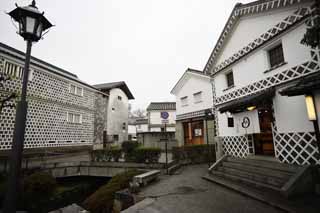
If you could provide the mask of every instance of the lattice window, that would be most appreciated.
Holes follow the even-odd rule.
[[[249,147],[248,140],[247,136],[226,136],[222,137],[222,147],[225,154],[230,155],[236,157],[245,158],[250,154],[249,151]]]
[[[268,51],[270,66],[272,68],[278,66],[278,65],[283,63],[284,62],[284,58],[282,44],[280,44],[275,47],[274,47]]]
[[[227,87],[231,87],[234,86],[234,80],[233,71],[231,71],[225,74],[226,77]]]
[[[277,132],[276,128],[273,128],[273,138],[275,146],[275,154],[278,159],[282,162],[301,165],[312,164],[320,164],[320,155],[316,143],[315,134],[312,132],[297,132],[281,133]]]

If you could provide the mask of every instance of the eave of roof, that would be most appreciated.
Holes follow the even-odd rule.
[[[31,59],[30,63],[31,65],[42,69],[54,74],[65,78],[83,85],[90,88],[91,89],[104,95],[107,95],[94,87],[91,85],[84,82],[79,79],[78,79],[77,75],[62,69],[44,61],[32,56],[31,55]],[[25,59],[25,55],[26,54],[21,51],[7,45],[0,42],[0,53],[2,53],[10,56],[19,60],[24,61]],[[10,53],[12,52],[16,53],[14,54]],[[51,69],[47,68],[49,67],[53,69]]]
[[[151,102],[147,108],[147,111],[156,110],[176,110],[176,102]]]
[[[113,82],[100,84],[92,85],[97,89],[103,91],[108,91],[115,88],[118,88],[124,91],[128,98],[130,100],[134,99],[134,97],[128,87],[124,81],[121,81],[117,82]]]
[[[177,82],[170,92],[170,93],[174,95],[175,93],[175,91],[178,86],[182,81],[187,74],[201,75],[201,76],[206,78],[210,78],[210,76],[206,74],[202,71],[197,70],[189,68],[183,73],[183,74]]]
[[[275,89],[274,88],[270,88],[260,92],[238,99],[231,101],[219,108],[220,113],[223,113],[228,111],[233,113],[240,112],[244,110],[249,106],[255,106],[260,105],[267,101],[268,101],[273,97],[275,93]]]
[[[31,62],[37,62],[44,65],[56,70],[57,70],[67,75],[70,75],[76,78],[77,78],[77,75],[74,74],[56,66],[42,60],[38,58],[31,56]],[[25,57],[25,53],[19,50],[5,44],[0,42],[0,47],[1,47],[8,50],[16,53],[20,55],[23,59],[23,61]],[[9,53],[11,52],[7,52],[5,53]]]
[[[319,71],[315,73],[314,73],[304,77],[305,78],[300,79],[298,83],[294,84],[294,85],[284,89],[281,91],[280,92],[281,95],[286,96],[293,96],[304,95],[310,93],[311,93],[315,90],[316,90],[320,89],[320,73]]]

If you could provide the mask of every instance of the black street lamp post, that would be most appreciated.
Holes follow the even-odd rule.
[[[205,115],[206,129],[206,133],[207,149],[208,165],[209,168],[211,163],[210,160],[211,162],[211,154],[209,142],[208,124],[208,120],[211,119],[212,119],[213,116],[212,111],[211,109],[206,109],[205,111]]]
[[[19,23],[19,34],[26,40],[27,44],[24,69],[23,75],[21,95],[20,99],[17,104],[16,113],[15,126],[11,153],[10,160],[10,167],[8,179],[8,183],[7,192],[4,204],[3,212],[10,213],[16,212],[17,195],[19,191],[20,186],[19,182],[23,149],[26,121],[27,111],[28,104],[26,99],[29,70],[30,63],[32,42],[37,42],[42,36],[42,32],[43,32],[53,26],[44,16],[44,12],[41,13],[36,6],[35,1],[33,0],[30,6],[22,7],[18,7],[13,10],[9,14],[13,20]]]

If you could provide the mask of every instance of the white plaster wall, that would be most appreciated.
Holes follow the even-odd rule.
[[[279,22],[287,17],[297,10],[296,6],[293,7],[266,12],[258,15],[253,15],[241,18],[236,26],[233,31],[227,43],[217,61],[217,65],[219,64],[235,53],[237,51],[248,45],[249,43],[253,41],[252,38],[256,38],[267,31],[274,26]]]
[[[139,125],[140,124],[136,125],[137,129],[137,132],[140,132],[138,133],[143,132],[148,132],[149,131],[148,128],[148,124],[141,124]]]
[[[164,110],[162,111],[150,111],[149,114],[149,123],[152,125],[157,125],[162,124],[162,118],[160,117],[160,113],[165,111],[169,113],[168,124],[175,124],[176,116],[176,111]]]
[[[151,127],[150,130],[150,132],[161,132],[161,127]],[[166,131],[169,132],[175,132],[175,127],[166,127]],[[163,126],[164,128],[164,125]]]
[[[256,133],[260,133],[260,129],[258,115],[257,109],[252,111],[250,111],[239,113],[233,114],[227,113],[218,113],[219,127],[219,135],[222,136],[235,136],[239,135]],[[243,128],[241,124],[243,120],[244,117],[248,117],[250,120],[250,126],[246,129]],[[229,114],[229,116],[234,118],[234,127],[228,127],[227,118],[228,118],[228,114]]]
[[[304,96],[298,96],[292,97],[282,96],[277,92],[273,101],[274,110],[278,132],[283,132],[281,133],[290,132],[306,132],[313,131],[313,123],[308,120],[306,107],[305,100]]]
[[[107,134],[110,135],[119,135],[119,142],[124,142],[122,141],[128,140],[128,99],[126,95],[121,89],[116,88],[111,90],[110,89],[109,96],[108,117]],[[126,123],[126,130],[121,129],[123,128],[123,123]],[[122,96],[122,100],[118,100],[118,96]],[[113,112],[112,108],[116,109]]]
[[[249,84],[266,78],[279,72],[285,71],[285,70],[310,60],[310,53],[309,48],[299,43],[300,42],[306,30],[305,24],[301,24],[296,28],[286,34],[281,38],[276,40],[269,44],[254,52],[231,67],[223,72],[220,73],[215,76],[214,80],[216,91],[216,95],[220,96],[236,90]],[[270,68],[268,56],[267,51],[270,47],[279,42],[281,40],[283,47],[283,51],[285,60],[287,64],[269,72],[263,73]],[[233,70],[234,80],[235,87],[223,92],[223,90],[227,88],[225,73],[231,69]],[[253,40],[256,38],[250,38]]]
[[[201,110],[209,108],[211,108],[213,104],[212,91],[212,87],[209,78],[200,76],[192,75],[188,75],[190,76],[186,81],[180,90],[177,92],[176,97],[176,105],[177,113],[178,115]],[[202,101],[197,103],[195,103],[193,96],[194,92],[195,93],[202,91]],[[187,96],[188,98],[188,105],[186,106],[182,106],[181,102],[181,98]]]
[[[150,127],[150,132],[161,132],[161,127],[152,127],[151,129]]]
[[[137,131],[136,126],[137,125],[133,125],[132,124],[128,125],[128,134],[136,134]]]

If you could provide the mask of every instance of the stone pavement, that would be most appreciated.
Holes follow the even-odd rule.
[[[193,165],[191,166],[183,167],[180,174],[169,176],[164,176],[160,177],[160,181],[154,183],[144,188],[138,195],[148,198],[122,212],[129,213],[156,213],[160,212],[167,213],[219,213],[273,213],[284,212],[268,205],[240,194],[234,191],[202,179],[202,176],[207,173],[207,165]]]

